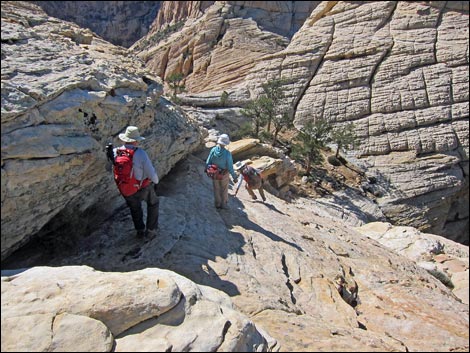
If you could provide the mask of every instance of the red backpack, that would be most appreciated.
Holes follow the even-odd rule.
[[[119,148],[116,151],[116,156],[114,159],[114,178],[117,186],[121,194],[126,197],[134,194],[142,188],[146,187],[151,181],[147,178],[142,181],[137,180],[134,175],[133,168],[133,158],[134,154],[137,149]]]

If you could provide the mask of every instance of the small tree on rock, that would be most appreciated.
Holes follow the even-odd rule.
[[[265,135],[269,135],[271,132],[271,124],[275,124],[274,135],[272,141],[272,145],[276,143],[277,136],[281,129],[290,125],[288,114],[285,111],[281,104],[282,100],[284,97],[284,91],[282,85],[286,82],[283,80],[278,79],[269,81],[262,85],[263,93],[256,99],[249,102],[244,110],[242,110],[242,114],[252,119],[255,127],[255,137],[258,138],[261,127],[266,124],[267,126]]]
[[[267,118],[267,112],[271,103],[269,99],[265,96],[261,96],[255,100],[249,101],[245,108],[241,110],[242,114],[251,119],[253,123],[254,127],[254,137],[258,139],[260,127],[266,122]]]
[[[185,86],[180,83],[184,80],[184,75],[181,73],[172,73],[167,79],[167,81],[170,87],[173,91],[172,97],[176,100],[177,98],[177,94],[185,91]]]
[[[264,94],[271,103],[266,108],[267,127],[267,131],[270,132],[271,128],[271,123],[274,118],[279,115],[283,115],[280,104],[284,96],[284,91],[282,86],[285,84],[285,80],[279,79],[274,79],[262,84],[262,88],[264,92]]]
[[[221,95],[220,100],[221,106],[225,106],[227,103],[229,95],[229,93],[225,91],[223,91],[223,93]]]
[[[276,142],[279,132],[284,128],[288,128],[292,126],[293,124],[293,117],[290,117],[288,113],[286,112],[281,113],[283,114],[279,114],[274,117],[273,117],[272,121],[274,128],[273,137],[271,145],[274,146]]]
[[[332,128],[331,124],[324,120],[318,120],[314,122],[309,122],[301,128],[297,137],[298,143],[293,143],[293,154],[294,158],[305,158],[306,162],[306,173],[310,174],[313,165],[321,162],[322,159],[321,154],[321,148],[324,148],[330,140],[330,133]]]
[[[339,152],[341,149],[348,148],[348,149],[353,148],[356,143],[355,127],[353,123],[352,122],[340,127],[334,128],[331,134],[331,139],[337,146],[335,157],[338,158]]]

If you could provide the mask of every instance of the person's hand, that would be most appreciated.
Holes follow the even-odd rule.
[[[233,183],[236,184],[238,183],[238,178],[234,178],[236,179],[233,179]]]

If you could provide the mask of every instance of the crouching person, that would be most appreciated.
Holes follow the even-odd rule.
[[[264,190],[263,185],[264,181],[261,175],[261,171],[246,164],[245,162],[239,161],[234,165],[234,169],[241,174],[242,177],[239,182],[236,189],[235,195],[236,195],[244,179],[246,183],[246,188],[248,192],[253,200],[257,200],[257,196],[255,194],[253,190],[257,189],[264,203],[267,200],[264,194]]]

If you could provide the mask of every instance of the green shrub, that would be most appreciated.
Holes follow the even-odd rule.
[[[233,141],[245,138],[249,138],[254,137],[253,134],[254,136],[252,125],[252,123],[248,122],[243,124],[242,124],[238,130],[231,134],[231,137]]]

